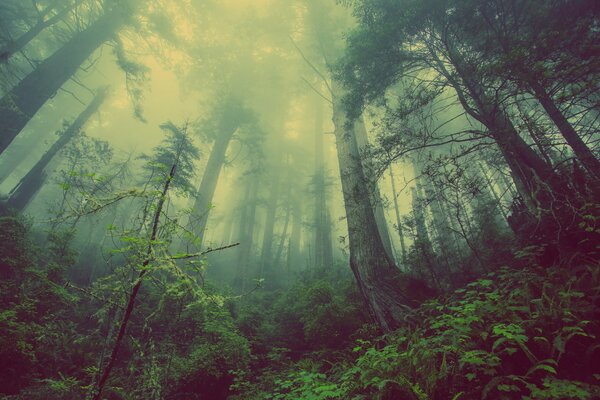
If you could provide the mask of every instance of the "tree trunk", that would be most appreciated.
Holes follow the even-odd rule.
[[[417,182],[417,186],[412,191],[412,202],[414,217],[416,232],[416,239],[414,245],[421,257],[421,261],[424,262],[429,277],[433,282],[436,288],[442,288],[439,280],[434,258],[435,256],[429,234],[426,224],[425,219],[422,190],[421,184]],[[423,271],[418,271],[425,275]]]
[[[390,332],[404,323],[407,307],[415,306],[430,294],[429,289],[421,282],[403,275],[389,257],[383,244],[377,224],[369,190],[370,186],[360,159],[359,150],[352,122],[348,120],[341,101],[343,92],[339,84],[335,79],[332,83],[333,94],[333,120],[335,128],[336,145],[348,227],[350,254],[350,266],[354,274],[360,290],[375,320],[384,332]]]
[[[256,216],[258,186],[258,182],[251,175],[247,184],[246,195],[246,200],[243,205],[244,209],[242,212],[239,237],[240,247],[238,255],[238,267],[236,279],[237,285],[243,290],[245,290],[248,276],[254,232],[254,228]]]
[[[260,267],[261,271],[266,276],[270,276],[272,264],[272,252],[274,237],[274,232],[278,201],[279,197],[280,179],[281,166],[276,165],[272,179],[271,191],[267,203],[266,216],[261,251],[261,263]]]
[[[33,167],[19,182],[11,191],[9,195],[8,205],[22,212],[28,204],[45,182],[46,174],[45,169],[58,152],[64,148],[66,144],[78,134],[89,119],[98,109],[106,98],[107,91],[102,88],[96,95],[92,101],[86,108],[62,134],[57,141],[53,144]]]
[[[331,268],[333,263],[331,236],[328,232],[330,232],[330,222],[328,217],[327,202],[327,191],[325,179],[324,137],[323,126],[323,105],[319,100],[315,105],[315,125],[314,129],[315,141],[315,161],[314,182],[315,194],[314,217],[314,269],[319,270],[326,268]]]
[[[370,186],[369,192],[371,197],[371,202],[374,207],[375,216],[379,233],[381,237],[384,247],[390,259],[393,259],[393,251],[384,209],[382,199],[377,181],[373,175],[373,168],[370,160],[366,159],[361,152],[363,152],[368,148],[369,142],[364,120],[362,118],[356,122],[354,127],[359,154],[364,170]]]
[[[398,194],[396,188],[395,179],[392,164],[389,167],[389,172],[392,188],[393,201],[396,220],[396,227],[399,237],[401,249],[402,262],[406,264],[407,257],[406,246],[405,241],[399,209],[398,202]]]
[[[556,105],[553,99],[539,83],[533,82],[531,86],[537,99],[540,103],[550,118],[557,127],[577,157],[588,171],[596,180],[600,180],[600,162],[580,137],[561,111]]]
[[[111,11],[101,17],[89,27],[75,36],[56,52],[41,63],[0,100],[0,119],[3,125],[0,132],[0,154],[5,150],[13,140],[48,99],[50,99],[63,84],[74,75],[80,66],[98,47],[112,36],[124,22],[124,17],[120,11]]]
[[[510,169],[517,188],[530,211],[534,215],[539,215],[541,208],[549,209],[550,198],[561,190],[555,174],[551,167],[530,148],[520,135],[501,106],[488,95],[481,83],[477,81],[477,72],[473,66],[465,64],[463,57],[454,50],[451,44],[446,43],[449,58],[462,85],[456,79],[454,75],[449,72],[436,54],[436,49],[429,49],[439,70],[448,80],[455,90],[460,101],[467,113],[485,126],[496,143]],[[474,108],[470,106],[466,100],[467,95],[473,100]]]
[[[148,267],[153,257],[153,251],[154,243],[158,236],[158,230],[162,211],[170,185],[176,173],[177,168],[177,164],[173,164],[171,168],[168,176],[164,183],[162,192],[157,204],[156,210],[154,213],[145,261],[143,261],[141,270],[131,291],[129,297],[112,351],[109,361],[98,383],[97,390],[94,400],[100,400],[103,389],[109,377],[116,360],[122,340],[126,332],[126,329],[134,307],[136,298],[145,276],[150,270]]]
[[[43,14],[34,26],[15,40],[7,44],[6,47],[0,50],[0,63],[5,63],[16,53],[20,51],[40,33],[45,29],[59,22],[68,12],[72,10],[76,3],[70,3],[51,17],[45,20],[43,19],[46,15]],[[58,5],[58,1],[53,4]],[[47,10],[46,14],[52,10]]]
[[[226,158],[226,154],[228,146],[237,128],[235,127],[222,132],[215,140],[198,190],[189,223],[188,229],[199,237],[197,247],[200,248],[204,241],[205,232],[209,215],[221,170]]]
[[[289,241],[288,255],[287,266],[288,272],[296,271],[299,270],[300,258],[300,245],[302,233],[302,211],[301,204],[299,200],[299,196],[293,196],[292,205],[292,229]]]

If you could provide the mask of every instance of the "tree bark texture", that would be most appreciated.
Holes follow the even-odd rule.
[[[347,118],[344,108],[340,101],[344,91],[335,79],[332,83],[333,95],[333,120],[335,128],[336,143],[348,229],[350,253],[350,265],[362,294],[374,319],[384,332],[389,332],[404,324],[407,308],[414,306],[431,294],[430,290],[421,281],[403,275],[389,257],[383,244],[377,224],[369,190],[370,186],[360,159],[359,149],[352,124]]]

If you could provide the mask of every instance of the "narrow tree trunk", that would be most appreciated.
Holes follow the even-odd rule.
[[[58,152],[64,148],[66,144],[78,134],[89,119],[98,109],[105,99],[107,93],[106,89],[102,89],[96,95],[92,101],[86,108],[62,134],[57,141],[53,144],[33,167],[19,182],[11,191],[9,195],[8,205],[20,211],[24,210],[27,205],[43,185],[45,181],[46,175],[45,169]]]
[[[302,233],[302,208],[298,196],[294,196],[292,203],[292,229],[289,241],[288,255],[287,266],[288,272],[299,270],[300,258],[300,245]]]
[[[477,74],[470,65],[466,65],[461,55],[457,53],[451,44],[447,43],[447,49],[456,73],[465,88],[458,83],[454,75],[449,73],[444,65],[438,57],[435,49],[431,48],[429,53],[433,56],[439,70],[448,80],[455,90],[460,101],[466,112],[485,126],[496,143],[510,169],[516,186],[533,215],[539,215],[540,208],[548,208],[549,197],[561,190],[555,174],[550,166],[533,151],[521,137],[507,115],[498,103],[492,99],[477,80]],[[473,100],[474,108],[470,106],[466,100],[467,95]]]
[[[369,190],[370,186],[362,165],[354,130],[340,101],[344,92],[335,79],[332,83],[333,93],[333,120],[335,128],[336,143],[348,228],[350,252],[350,265],[362,294],[372,315],[384,332],[390,332],[404,323],[406,308],[417,304],[429,294],[425,285],[419,281],[410,279],[401,273],[389,257],[383,244],[377,224]]]
[[[412,195],[413,209],[416,232],[416,239],[414,245],[426,267],[430,278],[433,282],[436,288],[440,289],[441,285],[436,268],[431,240],[425,221],[422,191],[421,185],[417,182],[417,187],[413,188]]]
[[[80,66],[98,47],[112,36],[124,22],[124,17],[120,11],[113,11],[104,15],[85,30],[77,34],[60,49],[41,63],[0,100],[0,120],[2,124],[0,132],[0,154],[4,151],[46,101],[52,97],[68,79],[74,75]]]
[[[402,223],[399,210],[398,199],[397,200],[398,194],[396,188],[395,179],[392,164],[389,167],[389,172],[392,188],[393,201],[396,220],[397,232],[398,232],[401,249],[402,262],[406,263],[407,258],[407,254],[404,234],[403,232]]]
[[[314,216],[314,266],[317,271],[326,268],[331,268],[333,263],[332,250],[332,246],[327,206],[327,191],[325,179],[324,135],[323,128],[323,104],[319,100],[315,105],[315,124],[314,128],[315,150],[315,159],[314,182],[315,193]]]
[[[0,50],[0,63],[5,63],[16,53],[20,51],[39,34],[45,29],[57,23],[72,10],[76,3],[71,3],[64,7],[53,16],[45,20],[43,19],[46,15],[42,15],[35,25],[15,40],[7,44],[6,47]],[[55,2],[54,5],[58,4],[60,2]]]
[[[508,222],[508,216],[502,204],[501,200],[496,191],[491,180],[488,176],[486,172],[484,167],[479,163],[479,167],[481,175],[484,179],[488,187],[489,192],[491,193],[495,201],[497,207],[503,218],[506,224]]]
[[[589,172],[594,176],[596,180],[600,180],[600,162],[580,137],[567,119],[561,111],[556,105],[553,99],[539,83],[533,82],[531,86],[537,99],[540,103],[550,118],[557,127],[577,157]]]
[[[255,177],[248,177],[252,180],[248,184],[249,186],[247,200],[244,205],[246,209],[242,214],[241,230],[239,235],[240,251],[238,254],[238,268],[236,280],[239,287],[243,290],[245,290],[247,281],[251,255],[255,226],[258,188],[258,184],[254,178]]]
[[[165,203],[166,197],[172,181],[176,173],[177,168],[177,164],[173,164],[169,174],[164,184],[162,192],[157,204],[156,210],[154,214],[146,257],[142,264],[142,268],[130,293],[129,297],[112,351],[109,361],[98,383],[97,391],[94,400],[100,400],[103,389],[107,381],[114,366],[130,318],[134,307],[136,298],[145,276],[151,270],[147,268],[152,260],[154,243],[157,239],[161,213]]]
[[[274,231],[278,205],[280,181],[280,175],[281,167],[277,164],[273,172],[271,191],[267,203],[266,216],[261,251],[261,271],[267,276],[269,276],[271,271],[272,257],[272,252],[274,237]]]
[[[227,149],[230,142],[237,127],[230,127],[224,131],[216,138],[214,143],[197,193],[189,223],[188,229],[198,235],[199,239],[198,248],[202,247],[209,215],[221,170],[226,158]]]

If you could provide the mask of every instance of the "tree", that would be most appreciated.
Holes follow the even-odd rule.
[[[99,108],[105,100],[107,93],[107,89],[100,89],[85,110],[68,126],[61,132],[57,141],[46,151],[42,157],[9,193],[8,205],[20,211],[24,210],[29,202],[45,182],[46,176],[45,169],[55,156],[59,152],[68,144],[70,140],[80,133],[85,124],[89,119]]]
[[[68,79],[72,77],[86,59],[101,45],[112,37],[131,15],[133,3],[128,2],[120,5],[115,4],[107,9],[105,13],[84,30],[78,33],[53,54],[42,62],[13,88],[0,99],[0,119],[4,122],[0,134],[0,154],[4,151],[46,101],[52,97]]]
[[[339,76],[351,90],[345,101],[352,115],[357,117],[366,102],[375,101],[384,97],[388,89],[403,79],[414,75],[425,78],[441,94],[440,88],[451,87],[466,113],[487,128],[486,136],[493,139],[510,169],[514,180],[532,218],[538,221],[557,204],[554,199],[565,199],[564,183],[557,174],[523,139],[513,124],[502,102],[501,88],[496,89],[496,79],[487,76],[481,66],[484,61],[479,53],[471,49],[462,37],[460,21],[453,16],[453,9],[447,4],[432,2],[408,2],[390,3],[379,1],[363,1],[355,3],[355,13],[362,22],[348,38],[348,51],[338,70]]]
[[[37,12],[37,19],[34,25],[14,40],[9,40],[0,51],[0,63],[6,63],[16,53],[20,51],[30,42],[40,34],[44,30],[58,23],[70,13],[77,4],[76,2],[69,0],[64,5],[62,1],[54,0]]]
[[[226,160],[226,154],[228,146],[234,135],[242,125],[251,123],[253,119],[253,113],[245,107],[240,100],[233,97],[227,97],[222,103],[217,106],[210,121],[206,121],[201,129],[206,130],[209,136],[214,138],[214,142],[194,203],[188,229],[200,237],[196,247],[201,247],[203,241],[212,202],[221,170]],[[250,127],[246,129],[254,129]]]
[[[150,187],[155,189],[150,198],[152,204],[147,204],[146,210],[153,210],[148,221],[143,218],[140,226],[147,226],[147,238],[139,239],[139,249],[146,248],[139,256],[139,270],[131,288],[109,359],[98,381],[95,392],[94,400],[101,399],[102,392],[114,366],[130,319],[135,305],[136,298],[146,275],[152,271],[155,263],[159,260],[159,246],[161,220],[170,190],[178,190],[184,193],[189,193],[192,186],[190,180],[193,173],[193,162],[198,156],[198,151],[190,141],[185,127],[180,129],[171,123],[167,123],[160,126],[168,132],[169,137],[162,145],[156,148],[152,157],[145,157],[149,162],[146,167],[149,174]]]
[[[346,92],[343,83],[334,75],[330,81],[312,63],[308,62],[311,68],[320,77],[330,96],[338,161],[348,228],[350,256],[350,265],[362,295],[373,318],[384,332],[389,332],[405,322],[406,310],[414,306],[432,294],[431,290],[421,281],[402,273],[390,257],[382,239],[376,216],[376,205],[371,194],[372,180],[366,174],[357,136],[357,130],[365,128],[358,119],[360,115],[349,116],[343,102]],[[329,59],[340,54],[341,47],[335,30],[336,26],[324,21],[333,10],[311,3],[309,7],[309,21],[314,40],[326,62],[326,68],[330,68]],[[336,16],[332,18],[339,23],[340,18]]]

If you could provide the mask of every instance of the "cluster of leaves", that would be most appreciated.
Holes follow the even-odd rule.
[[[32,232],[23,219],[10,215],[0,217],[0,347],[1,364],[0,391],[8,399],[81,399],[93,389],[99,372],[108,355],[119,325],[126,291],[119,276],[128,272],[123,269],[99,280],[90,288],[78,288],[68,282],[65,271],[77,260],[69,245],[74,231],[50,233],[45,246],[37,246],[30,237]],[[238,331],[221,295],[207,284],[201,287],[175,273],[159,268],[152,281],[141,289],[138,306],[128,328],[128,337],[120,351],[120,357],[106,394],[109,398],[122,399],[194,398],[210,395],[224,396],[233,380],[232,371],[246,369],[251,356],[249,343]],[[177,271],[176,265],[170,265],[170,271]]]
[[[388,336],[357,340],[352,351],[340,352],[334,366],[314,356],[300,360],[277,372],[268,371],[271,389],[253,398],[284,399],[376,399],[397,398],[421,400],[458,398],[591,399],[600,395],[600,370],[594,361],[600,350],[597,303],[600,292],[600,272],[597,266],[586,266],[574,271],[555,268],[546,269],[502,268],[457,290],[445,299],[430,301],[416,310],[414,316],[415,326],[402,328]],[[525,248],[517,256],[524,260],[532,259],[539,249]],[[256,395],[256,388],[251,385],[246,390]]]
[[[319,368],[322,362],[331,367],[348,357],[348,349],[357,337],[374,337],[373,328],[365,324],[368,319],[359,294],[350,275],[343,270],[337,269],[331,271],[307,272],[290,288],[283,292],[259,292],[249,301],[245,301],[237,314],[237,323],[241,331],[251,341],[253,357],[250,370],[236,372],[235,382],[232,386],[232,398],[279,399],[289,398],[316,399],[335,398],[338,392]]]

